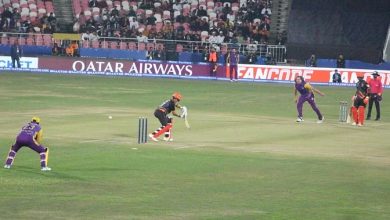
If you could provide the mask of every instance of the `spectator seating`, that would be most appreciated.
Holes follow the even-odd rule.
[[[16,40],[21,45],[42,46],[52,47],[54,42],[53,43],[52,35],[50,34],[31,33],[27,34],[10,34],[10,36],[2,36],[1,39],[1,44],[4,45],[12,45]]]
[[[247,38],[251,39],[251,43],[261,43],[263,34],[270,30],[265,30],[268,26],[261,26],[264,22],[269,24],[271,22],[268,16],[261,15],[258,9],[266,7],[270,4],[270,0],[258,0],[255,6],[256,10],[248,4],[254,4],[245,0],[234,0],[224,3],[219,0],[188,0],[184,3],[172,4],[167,4],[167,0],[158,1],[126,0],[116,0],[96,1],[91,5],[89,0],[71,0],[71,6],[74,12],[76,18],[80,19],[80,26],[83,27],[86,22],[93,21],[93,26],[99,35],[99,40],[95,40],[88,42],[82,42],[81,47],[98,48],[144,50],[151,46],[155,48],[156,44],[140,43],[135,40],[136,35],[132,35],[126,40],[120,40],[121,36],[127,36],[123,30],[126,25],[122,26],[115,26],[114,30],[109,34],[99,31],[100,25],[105,29],[107,28],[101,24],[103,19],[110,19],[113,9],[118,10],[119,20],[126,20],[131,7],[135,12],[138,23],[138,28],[133,32],[142,32],[147,38],[156,38],[158,44],[160,40],[176,40],[175,44],[169,47],[171,51],[186,51],[190,44],[185,41],[184,34],[197,35],[197,37],[191,39],[208,44],[209,37],[216,28],[218,33],[222,30],[225,36],[224,43],[228,43],[233,39],[232,35],[243,33],[238,29],[238,25],[226,28],[235,22],[237,22],[251,25]],[[21,14],[19,23],[25,21],[31,21],[36,32],[42,32],[43,28],[40,24],[40,18],[54,11],[53,1],[49,0],[0,0],[0,12],[9,7],[19,10],[20,16]],[[26,45],[35,45],[50,46],[53,42],[51,36],[39,34],[37,35],[24,34],[15,38],[5,36],[0,42],[8,44],[16,40],[21,44]],[[252,11],[252,15],[248,21],[244,20],[242,11]],[[158,33],[168,33],[173,30],[175,34],[161,37]],[[223,45],[217,45],[224,54],[228,49]],[[260,36],[258,41],[254,35],[255,32]],[[150,24],[147,18],[154,18]],[[179,30],[181,33],[181,38],[177,38]],[[145,7],[148,2],[152,2],[152,5]],[[231,20],[229,25],[226,17]],[[200,8],[206,9],[200,13]],[[203,28],[198,26],[203,22]],[[188,17],[183,20],[183,15]],[[150,37],[150,33],[155,34]],[[181,20],[177,19],[180,15]]]
[[[98,1],[90,5],[88,0],[72,0],[72,6],[75,14],[80,20],[87,21],[90,19],[97,21],[97,25],[103,25],[100,23],[104,14],[108,20],[113,9],[118,10],[119,17],[127,19],[131,6],[136,13],[139,26],[137,31],[147,33],[153,28],[157,32],[163,31],[167,23],[173,24],[174,30],[181,26],[184,28],[184,35],[192,31],[194,34],[198,34],[200,38],[203,42],[208,42],[208,37],[213,26],[220,27],[221,22],[226,22],[226,15],[233,24],[238,18],[240,22],[243,17],[240,11],[242,5],[247,6],[247,0],[233,0],[232,3],[228,2],[222,2],[218,0],[188,0],[183,4],[179,3],[181,8],[177,10],[173,4],[166,4],[167,0],[157,1],[125,0],[108,0],[102,5]],[[268,24],[271,22],[269,16],[265,16],[260,14],[262,8],[266,7],[270,7],[271,0],[259,0],[256,4],[262,6],[257,6],[256,10],[251,9],[245,9],[244,12],[251,10],[255,17],[247,23],[253,23],[251,28],[259,31],[260,39],[250,36],[250,38],[260,43],[261,38],[268,35],[266,28],[270,26],[260,26],[264,22]],[[186,16],[190,16],[197,13],[199,8],[206,9],[206,16],[198,16],[198,18],[206,21],[208,26],[208,30],[199,30],[187,20],[183,22],[176,22],[176,18],[181,15]],[[124,44],[115,46],[122,48],[131,48],[143,49],[144,47],[139,44],[135,48],[133,44]],[[154,16],[155,24],[146,23],[146,19]],[[145,2],[152,2],[149,8],[144,6]],[[229,30],[233,33],[241,33],[236,30]],[[225,7],[227,7],[229,12],[224,12]],[[178,45],[177,50],[183,50]],[[99,37],[113,37],[102,35]],[[120,28],[116,28],[116,32]],[[251,36],[254,33],[250,32]],[[120,36],[124,35],[122,32]]]
[[[54,13],[54,8],[53,3],[52,1],[32,0],[0,0],[0,13],[4,12],[7,8],[17,9],[20,13],[21,17],[21,21],[24,21],[29,20],[33,22],[34,21],[46,14]]]
[[[0,13],[2,13],[6,10],[10,10],[12,14],[19,13],[20,17],[16,20],[13,20],[15,16],[12,16],[8,24],[1,22],[2,26],[0,27],[0,31],[18,33],[35,32],[38,34],[43,33],[44,29],[42,28],[41,19],[45,15],[49,16],[51,12],[54,13],[54,6],[52,1],[34,0],[0,0]],[[50,35],[41,35],[45,37],[38,37],[28,34],[22,34],[15,36],[17,35],[4,36],[2,39],[2,44],[13,44],[17,40],[21,45],[25,45],[52,46],[52,39]],[[30,26],[33,29],[24,28],[24,24],[28,21],[30,21]]]

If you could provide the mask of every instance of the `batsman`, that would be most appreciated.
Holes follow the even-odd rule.
[[[173,92],[171,99],[164,101],[154,112],[154,116],[158,119],[161,124],[161,126],[152,133],[148,135],[152,140],[157,142],[160,135],[164,134],[164,140],[167,141],[173,141],[172,134],[173,122],[173,118],[169,117],[170,112],[174,116],[182,118],[185,118],[186,114],[186,107],[178,105],[180,104],[178,103],[182,100],[182,96],[179,92],[175,92],[174,94]],[[176,112],[176,108],[178,108],[182,110],[182,111],[181,115]]]
[[[43,132],[39,122],[41,121],[39,117],[33,117],[31,121],[24,126],[22,128],[20,132],[16,138],[15,144],[11,148],[8,154],[4,167],[6,169],[10,169],[14,161],[15,157],[17,153],[21,148],[25,146],[30,148],[36,152],[40,155],[40,163],[42,171],[49,171],[52,169],[47,166],[48,160],[49,149],[40,144],[42,140],[42,136]]]
[[[360,73],[358,73],[357,78],[358,78],[358,82],[356,84],[356,90],[355,94],[352,99],[353,101],[353,105],[351,108],[351,110],[354,122],[351,124],[359,126],[363,126],[364,122],[365,114],[365,108],[369,100],[368,93],[368,85],[366,81],[364,79],[364,74]]]

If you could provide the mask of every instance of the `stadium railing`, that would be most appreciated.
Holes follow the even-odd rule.
[[[96,40],[81,40],[80,36],[79,44],[81,48],[100,48],[126,50],[146,50],[150,49],[157,50],[161,45],[167,53],[173,52],[174,53],[188,52],[193,53],[208,53],[213,46],[218,52],[223,55],[227,53],[230,48],[236,48],[240,54],[245,56],[252,53],[258,56],[265,58],[269,52],[271,53],[273,60],[277,63],[286,63],[286,46],[282,45],[253,44],[243,43],[223,43],[219,44],[202,41],[169,40],[163,39],[150,39],[146,42],[140,42],[135,38],[125,38],[101,37]],[[25,33],[18,33],[0,32],[1,40],[0,39],[2,45],[12,45],[17,39],[20,45],[43,46],[52,47],[56,43],[61,47],[66,47],[72,40],[57,40],[53,38],[53,35],[49,34]]]

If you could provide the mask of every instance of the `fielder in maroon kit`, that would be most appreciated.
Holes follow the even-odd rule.
[[[42,136],[43,132],[40,123],[40,117],[32,117],[32,121],[23,126],[20,132],[16,138],[16,141],[14,145],[12,145],[7,157],[4,168],[6,169],[10,169],[14,161],[16,154],[21,148],[25,146],[30,148],[35,151],[40,155],[40,163],[42,171],[49,171],[52,169],[47,166],[48,160],[49,149],[40,144],[42,140]]]
[[[176,108],[182,108],[178,103],[182,99],[182,95],[180,93],[176,92],[174,92],[170,100],[165,101],[155,110],[154,115],[160,122],[162,126],[154,131],[153,133],[149,134],[149,137],[154,141],[158,141],[158,139],[157,139],[161,134],[165,133],[164,136],[164,140],[167,141],[173,141],[171,132],[173,125],[173,119],[168,116],[171,112],[174,116],[180,117],[184,117],[183,116],[175,112]]]

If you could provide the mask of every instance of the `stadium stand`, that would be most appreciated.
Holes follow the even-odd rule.
[[[184,43],[184,41],[201,41],[204,43],[213,43],[216,47],[220,48],[222,43],[245,44],[249,43],[254,44],[267,43],[270,32],[271,0],[254,0],[250,1],[244,0],[223,1],[205,0],[186,0],[182,1],[178,0],[173,3],[166,1],[129,1],[125,0],[119,1],[73,0],[73,5],[74,13],[77,19],[74,25],[74,32],[87,33],[92,37],[89,38],[85,37],[84,40],[97,41],[96,36],[102,40],[115,41],[115,38],[129,39],[126,41],[151,42],[156,42],[163,39],[167,40],[180,41],[175,50],[180,51],[186,50],[186,46],[199,47],[199,45]],[[93,46],[102,47],[101,43],[93,43],[84,45]],[[138,50],[143,50],[143,44],[139,44]],[[209,37],[217,34],[218,37]],[[123,47],[127,45],[122,44]]]
[[[61,30],[58,25],[52,0],[0,0],[1,23],[0,32],[3,32],[1,40],[4,45],[11,44],[17,39],[21,45],[40,46],[48,46],[53,47],[55,43],[63,49],[67,46],[67,43],[54,41],[50,35],[57,30],[63,31],[64,13],[67,13],[65,17],[69,18],[70,14],[67,10],[72,9],[74,17],[73,32],[81,34],[80,48],[95,48],[129,50],[144,50],[152,44],[155,49],[161,44],[167,52],[167,57],[177,57],[177,52],[191,52],[206,53],[212,46],[225,55],[230,47],[237,47],[242,54],[253,53],[265,57],[269,40],[271,24],[272,0],[177,0],[171,1],[165,0],[161,1],[151,0],[118,0],[114,1],[90,0],[71,0],[71,5],[67,5],[66,1],[54,1],[58,8],[59,17],[61,24]]]
[[[53,1],[31,0],[0,0],[0,11],[1,15],[0,26],[0,32],[7,32],[18,33],[16,34],[9,34],[3,33],[1,39],[1,45],[13,44],[17,39],[20,45],[39,46],[53,46],[51,34],[56,31],[56,18],[54,12]]]
[[[0,28],[0,32],[8,32],[31,33],[51,33],[55,32],[56,26],[56,19],[54,13],[54,7],[52,1],[44,0],[46,1],[38,0],[0,0],[0,11],[1,15]]]

